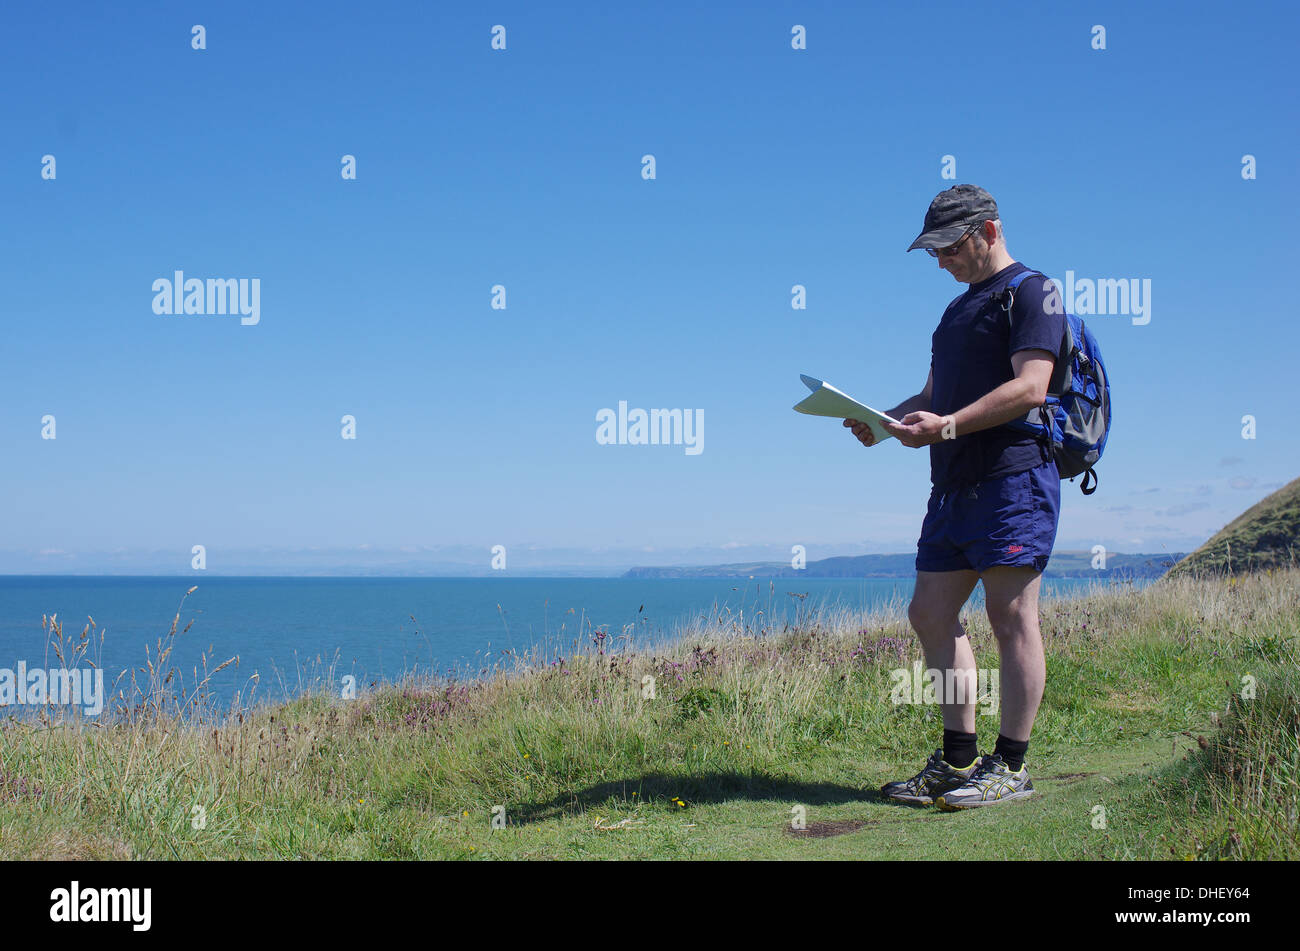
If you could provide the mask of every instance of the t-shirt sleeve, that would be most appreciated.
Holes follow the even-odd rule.
[[[1043,349],[1055,355],[1059,353],[1065,330],[1066,323],[1060,294],[1055,284],[1045,277],[1035,275],[1025,279],[1014,294],[1013,319],[1009,340],[1009,355],[1027,349]]]

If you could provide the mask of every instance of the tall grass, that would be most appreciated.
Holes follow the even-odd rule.
[[[498,812],[510,826],[559,830],[571,818],[628,809],[650,818],[729,798],[816,794],[851,802],[865,762],[885,771],[913,770],[938,743],[937,709],[889,703],[890,672],[922,658],[900,600],[871,613],[828,604],[811,605],[793,621],[770,622],[771,606],[756,605],[744,615],[716,610],[685,625],[671,644],[637,644],[634,638],[595,637],[506,656],[505,666],[481,677],[409,676],[343,700],[331,669],[307,678],[305,695],[275,706],[244,701],[224,709],[206,694],[212,672],[195,670],[186,687],[168,664],[183,612],[183,607],[135,677],[115,685],[116,704],[97,721],[49,709],[37,721],[8,718],[0,728],[0,857],[356,857],[462,857],[475,848],[467,826]],[[1050,675],[1030,757],[1061,764],[1148,736],[1175,734],[1224,701],[1224,684],[1255,676],[1259,700],[1240,701],[1181,774],[1158,785],[1208,857],[1294,857],[1297,761],[1295,731],[1294,632],[1300,617],[1300,570],[1223,580],[1170,578],[1138,591],[1127,585],[1099,586],[1077,597],[1044,600],[1041,617]],[[981,665],[996,665],[996,645],[983,612],[967,609],[962,617]],[[981,740],[996,735],[996,719],[979,716]],[[51,637],[65,644],[59,622],[51,621]],[[91,642],[93,626],[76,643]]]
[[[1263,678],[1250,677],[1248,684],[1228,684],[1226,711],[1213,717],[1218,729],[1209,736],[1198,736],[1199,754],[1170,773],[1165,803],[1187,823],[1181,844],[1170,851],[1213,859],[1300,859],[1300,673],[1295,640],[1267,635],[1248,639],[1249,648],[1260,656]]]

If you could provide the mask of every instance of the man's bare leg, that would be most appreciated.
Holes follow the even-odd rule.
[[[1001,732],[992,755],[982,759],[981,764],[966,784],[933,798],[934,803],[940,810],[951,811],[1014,801],[1036,794],[1024,765],[1024,756],[1045,683],[1045,664],[1038,619],[1038,596],[1041,574],[1028,567],[997,566],[983,572],[986,608],[998,644],[1001,657],[1000,686]]]
[[[1044,689],[1045,679],[1045,659],[1039,624],[1038,605],[1041,574],[1029,567],[1001,566],[987,569],[983,575],[987,615],[998,643],[1001,659],[1000,686],[1001,734],[1011,740],[1028,741]]]
[[[943,672],[954,670],[954,677],[969,677],[968,683],[973,686],[975,682],[975,661],[971,647],[959,620],[960,611],[980,578],[972,569],[945,572],[918,571],[914,592],[908,611],[909,620],[920,640],[928,667]],[[974,690],[964,691],[963,702],[958,704],[941,689],[940,694],[944,729],[975,733],[976,699]],[[952,682],[945,675],[944,683]]]
[[[960,611],[978,581],[978,574],[971,569],[946,572],[918,571],[915,589],[908,611],[909,619],[921,642],[928,667],[943,672],[951,670],[974,681],[975,666],[971,647],[959,620]],[[889,799],[910,804],[932,804],[939,797],[965,785],[978,768],[974,760],[967,766],[955,766],[944,757],[960,753],[947,749],[932,755],[921,772],[910,778],[883,784],[880,792]],[[975,690],[963,691],[960,705],[943,689],[940,697],[944,730],[974,735],[976,704]],[[953,682],[953,677],[944,675],[943,686]]]

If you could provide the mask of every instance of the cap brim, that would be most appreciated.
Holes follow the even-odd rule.
[[[972,224],[968,223],[958,224],[923,233],[914,240],[907,250],[909,252],[916,249],[936,249],[948,247],[960,240]]]

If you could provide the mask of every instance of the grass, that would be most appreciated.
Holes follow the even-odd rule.
[[[97,721],[45,710],[39,720],[9,718],[0,727],[0,859],[28,858],[851,859],[1047,858],[1052,859],[1295,858],[1299,855],[1300,710],[1295,631],[1300,617],[1300,569],[1224,579],[1167,578],[1139,591],[1120,585],[1042,604],[1049,680],[1027,760],[1040,795],[1021,803],[953,815],[881,801],[879,784],[914,772],[937,744],[941,727],[936,707],[890,704],[891,671],[921,658],[900,603],[872,615],[832,609],[810,612],[792,629],[759,630],[724,616],[696,622],[672,646],[519,658],[515,668],[476,680],[411,679],[346,700],[319,690],[286,704],[220,713],[201,688],[181,691],[166,665],[181,613],[138,678]],[[968,612],[964,619],[979,660],[996,664],[996,647],[984,615]],[[68,657],[94,636],[66,639],[57,620],[49,628]],[[978,716],[981,745],[992,746],[997,720]]]

